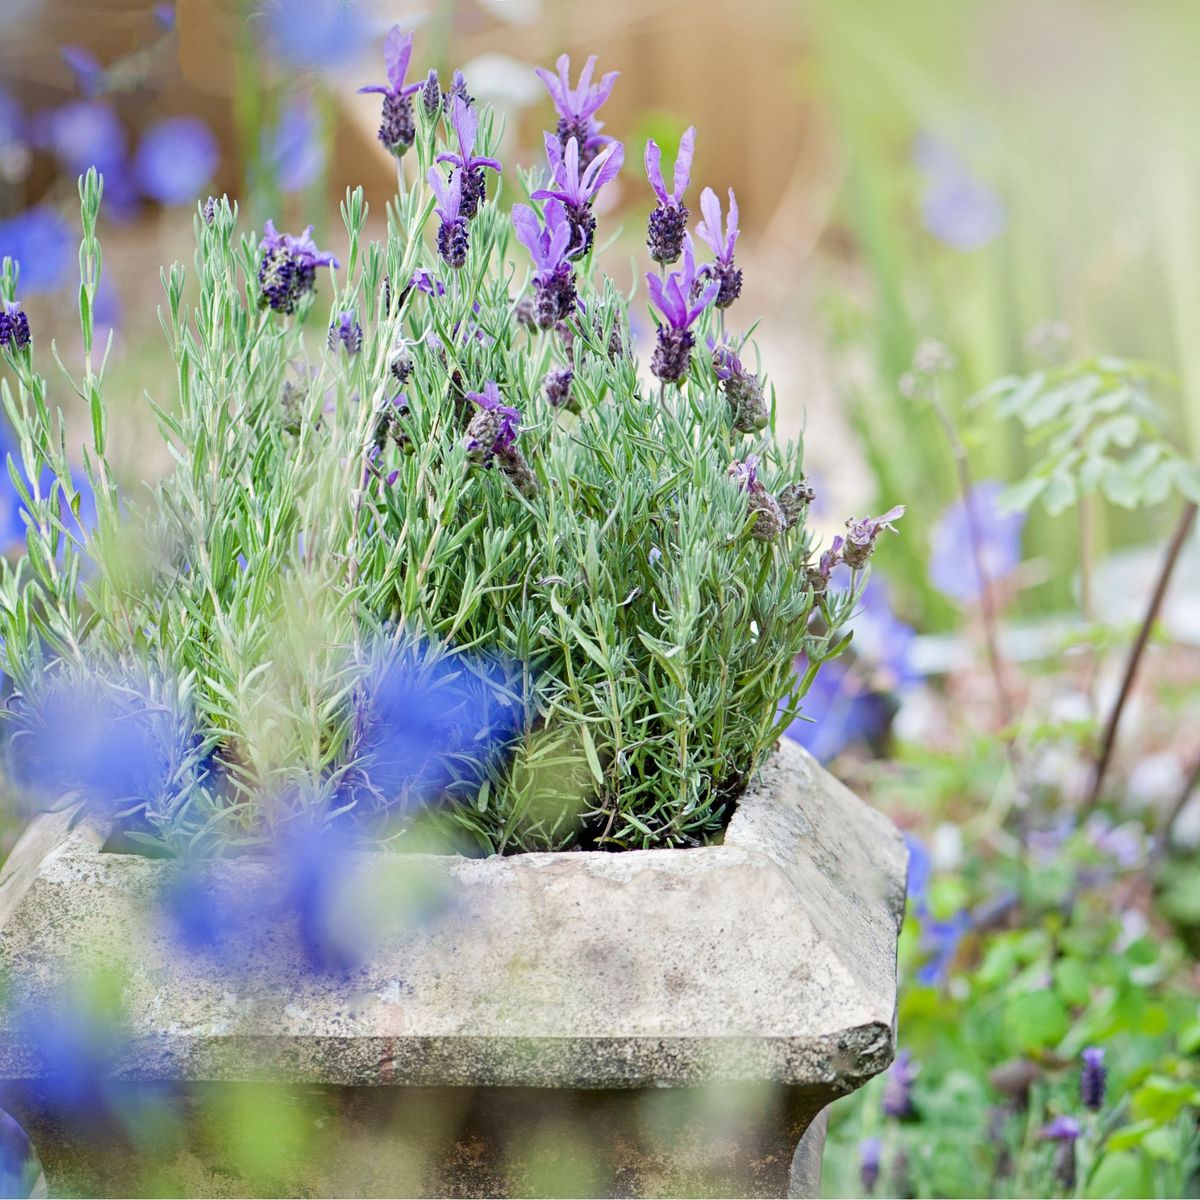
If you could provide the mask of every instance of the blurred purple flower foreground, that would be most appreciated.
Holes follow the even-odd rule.
[[[135,173],[144,194],[160,203],[170,205],[195,203],[217,167],[219,153],[215,138],[206,125],[196,117],[185,116],[163,120],[150,127],[142,137],[135,160]]]
[[[1001,513],[997,501],[1006,486],[998,480],[987,480],[976,485],[969,495],[970,512],[961,499],[951,504],[939,519],[932,532],[929,572],[931,582],[943,593],[962,604],[978,601],[982,590],[980,576],[976,563],[976,548],[984,580],[991,585],[1009,576],[1020,563],[1021,537],[1026,517],[1020,513]],[[972,540],[978,537],[978,546],[973,549]]]

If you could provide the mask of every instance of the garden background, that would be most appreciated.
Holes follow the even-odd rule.
[[[379,231],[396,166],[377,141],[378,102],[355,91],[376,78],[380,39],[394,21],[413,29],[442,76],[461,66],[473,93],[504,116],[504,161],[534,162],[549,101],[531,70],[565,51],[623,72],[604,117],[627,144],[625,171],[604,198],[609,226],[646,202],[640,159],[648,136],[673,149],[688,124],[700,128],[694,179],[739,192],[745,308],[766,315],[757,336],[783,436],[803,435],[817,531],[832,539],[846,514],[908,505],[899,534],[880,549],[849,654],[824,669],[792,734],[907,833],[911,854],[909,914],[901,942],[900,1060],[886,1076],[834,1107],[825,1175],[827,1193],[1196,1195],[1200,1022],[1195,995],[1200,934],[1200,548],[1194,522],[1200,442],[1200,159],[1195,5],[963,0],[886,6],[842,0],[576,2],[537,0],[333,4],[332,0],[181,0],[177,6],[98,0],[7,0],[0,12],[0,253],[20,261],[24,305],[42,340],[78,358],[76,176],[93,165],[105,174],[104,272],[95,312],[101,346],[110,331],[110,461],[131,480],[165,470],[143,393],[167,388],[173,369],[155,312],[159,266],[188,256],[197,200],[227,191],[255,227],[269,216],[330,242],[346,187],[362,183]],[[602,253],[611,277],[628,288],[644,234],[638,217]],[[1099,1106],[1080,1093],[1082,1053],[1102,1048],[1108,1088]],[[0,536],[16,555],[24,538],[19,496],[0,497]]]

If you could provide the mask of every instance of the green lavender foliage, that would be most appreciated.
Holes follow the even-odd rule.
[[[806,576],[815,550],[801,520],[773,543],[754,538],[746,493],[727,475],[733,462],[758,453],[760,480],[774,493],[801,478],[801,446],[735,432],[707,354],[698,351],[682,387],[647,384],[632,353],[628,300],[585,259],[578,274],[587,316],[571,322],[572,338],[522,327],[513,307],[530,282],[524,256],[495,197],[471,224],[469,261],[458,273],[442,266],[431,246],[436,225],[428,187],[404,188],[389,209],[386,242],[365,241],[362,190],[348,193],[342,209],[349,250],[292,319],[259,305],[257,240],[225,199],[197,221],[194,276],[177,263],[163,273],[162,323],[176,368],[175,396],[148,400],[176,467],[158,482],[118,493],[107,465],[103,362],[92,366],[90,313],[101,265],[94,231],[102,184],[93,172],[80,182],[84,225],[80,306],[88,358],[82,382],[62,373],[90,410],[93,433],[83,461],[99,507],[95,531],[83,531],[68,513],[78,506],[63,421],[29,355],[9,358],[17,382],[3,391],[24,459],[11,470],[31,515],[24,559],[4,564],[0,584],[3,665],[24,703],[36,707],[50,680],[99,671],[106,680],[143,679],[165,711],[186,713],[196,735],[173,760],[171,795],[141,803],[141,838],[175,849],[255,843],[297,813],[336,814],[356,760],[355,707],[373,645],[411,645],[466,672],[499,662],[506,681],[496,702],[520,707],[520,737],[478,790],[440,805],[433,821],[459,848],[503,852],[594,845],[616,848],[699,844],[719,832],[735,798],[791,719],[819,664],[843,648],[855,591],[815,598]],[[469,461],[463,432],[474,406],[462,396],[492,379],[523,417],[519,444],[537,479],[536,495],[523,496],[501,472]],[[371,463],[377,425],[397,389],[388,367],[400,349],[413,359],[399,436]],[[329,349],[324,334],[337,313],[352,308],[364,327],[361,353]],[[541,393],[547,371],[571,364],[578,413],[552,408]],[[432,160],[439,131],[419,113],[419,180]],[[446,291],[441,296],[403,285],[421,267]],[[698,347],[717,324],[711,311],[697,330]],[[496,140],[486,111],[480,129],[485,147]],[[811,667],[798,682],[793,664],[802,653]],[[388,827],[403,845],[413,823]]]

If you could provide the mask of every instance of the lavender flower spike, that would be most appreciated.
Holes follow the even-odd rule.
[[[537,68],[535,72],[547,88],[559,114],[556,138],[563,151],[573,137],[578,142],[583,165],[587,167],[607,140],[599,132],[601,124],[594,119],[595,114],[610,96],[619,74],[615,72],[606,73],[598,84],[592,84],[592,78],[597,60],[595,55],[589,56],[580,75],[578,84],[573,90],[570,83],[570,58],[564,54],[556,62],[557,76],[544,68]]]
[[[379,141],[396,157],[402,156],[412,144],[415,137],[415,127],[411,96],[425,85],[423,80],[407,84],[406,77],[413,47],[413,33],[401,33],[399,26],[394,26],[385,40],[384,50],[388,81],[387,85],[368,85],[359,89],[359,94],[376,93],[384,96],[381,123],[378,134]]]
[[[10,348],[14,351],[21,351],[28,347],[31,341],[30,327],[26,313],[15,302],[0,302],[0,348]]]
[[[714,279],[705,286],[697,275],[691,239],[685,235],[683,272],[671,272],[665,283],[657,275],[647,274],[646,278],[650,299],[666,320],[657,329],[657,344],[651,363],[651,370],[662,382],[678,382],[686,375],[695,338],[689,328],[719,293],[720,283]]]
[[[1103,1047],[1090,1046],[1081,1051],[1082,1065],[1080,1083],[1081,1099],[1085,1108],[1091,1111],[1098,1111],[1104,1107],[1106,1094],[1107,1074],[1104,1062],[1105,1054]]]
[[[441,221],[437,237],[437,245],[439,253],[445,262],[453,268],[458,269],[465,265],[469,242],[466,221],[462,214],[462,169],[456,169],[447,182],[436,167],[430,167],[427,178],[438,200],[435,210]]]
[[[467,392],[466,396],[480,408],[471,419],[466,430],[466,448],[470,459],[488,468],[495,462],[518,490],[529,497],[537,492],[537,483],[532,471],[516,443],[521,417],[519,410],[503,403],[496,383],[488,379],[482,392]]]
[[[729,208],[724,230],[722,234],[720,203],[710,187],[702,192],[700,205],[703,219],[696,229],[696,235],[710,247],[716,258],[716,262],[705,268],[705,274],[715,277],[720,283],[720,291],[716,301],[717,308],[726,309],[741,295],[742,273],[734,264],[734,250],[740,231],[738,227],[738,207],[733,189],[729,188]]]
[[[572,226],[573,238],[568,257],[578,259],[584,256],[592,246],[596,224],[591,206],[600,188],[615,178],[623,164],[624,150],[621,142],[612,142],[585,167],[581,158],[579,142],[572,137],[562,151],[553,135],[545,134],[545,147],[552,174],[551,186],[533,191],[532,199],[557,199],[563,204]]]
[[[644,159],[646,174],[659,202],[649,219],[647,243],[652,260],[664,264],[671,264],[677,261],[682,253],[683,239],[686,230],[689,211],[683,203],[683,194],[689,182],[694,153],[696,132],[694,126],[688,128],[682,136],[674,168],[673,191],[667,192],[661,169],[661,150],[653,139],[648,140]]]
[[[758,455],[750,455],[743,461],[732,463],[727,474],[748,494],[748,512],[755,517],[750,531],[757,540],[774,541],[787,527],[786,518],[777,501],[757,478]]]
[[[897,532],[892,522],[902,517],[907,507],[899,504],[878,517],[848,520],[843,559],[847,566],[854,570],[862,568],[870,558],[878,535],[884,530]]]
[[[363,332],[353,310],[341,311],[330,327],[328,335],[328,343],[330,350],[336,350],[340,344],[351,356],[361,351]]]
[[[529,252],[537,269],[534,278],[534,319],[539,327],[546,329],[571,315],[576,305],[575,276],[567,258],[572,236],[572,228],[562,203],[557,200],[549,200],[545,209],[545,229],[540,228],[535,210],[525,205],[513,205],[512,216],[517,237]]]
[[[313,226],[309,226],[299,237],[278,233],[272,221],[268,219],[264,226],[264,235],[259,247],[263,254],[258,275],[261,305],[285,314],[295,313],[301,299],[315,288],[316,268],[323,266],[339,267],[338,260],[333,256],[318,250],[311,236]]]
[[[493,158],[474,155],[478,126],[478,116],[476,110],[465,103],[461,96],[454,96],[451,113],[452,122],[457,138],[459,148],[458,153],[444,152],[438,155],[436,161],[453,163],[462,171],[462,216],[468,220],[475,216],[479,205],[486,197],[483,168],[489,168],[499,173],[502,169],[501,163]]]

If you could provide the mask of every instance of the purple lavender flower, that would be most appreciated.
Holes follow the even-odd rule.
[[[927,957],[916,973],[917,981],[928,986],[940,986],[946,979],[963,939],[973,924],[971,914],[965,910],[961,910],[945,921],[931,920],[923,923],[921,930],[920,947]]]
[[[502,455],[515,445],[521,421],[521,415],[518,409],[503,404],[497,384],[490,380],[485,383],[483,392],[467,392],[466,396],[477,405],[480,411],[475,414],[468,426],[466,444],[469,455],[484,466],[490,466],[497,455]]]
[[[7,256],[20,266],[20,286],[27,295],[52,291],[65,283],[71,268],[78,239],[71,228],[57,211],[48,205],[42,205],[0,222],[0,261]]]
[[[350,355],[355,355],[361,351],[363,331],[353,310],[346,310],[339,313],[329,329],[328,338],[329,349],[336,351],[339,345]]]
[[[1058,1143],[1058,1149],[1055,1157],[1054,1174],[1057,1182],[1062,1190],[1068,1193],[1074,1189],[1076,1181],[1076,1143],[1082,1132],[1081,1126],[1075,1118],[1060,1114],[1040,1130],[1040,1138]]]
[[[430,167],[427,177],[438,201],[435,209],[441,221],[437,237],[437,247],[442,258],[451,268],[460,269],[465,265],[469,244],[469,238],[466,221],[462,211],[463,190],[463,175],[461,169],[454,169],[448,182],[436,167]]]
[[[1080,1082],[1081,1098],[1084,1107],[1091,1111],[1098,1111],[1104,1107],[1107,1087],[1107,1073],[1104,1060],[1105,1052],[1102,1047],[1090,1046],[1081,1051],[1082,1065]]]
[[[904,515],[905,505],[897,505],[880,516],[848,520],[843,559],[847,566],[855,570],[860,569],[867,563],[874,549],[876,540],[881,532],[885,530],[897,532],[892,522]]]
[[[126,170],[125,131],[119,118],[109,102],[94,100],[76,100],[63,105],[55,110],[38,114],[33,123],[34,140],[37,145],[53,154],[65,171],[73,175],[83,174],[92,165],[105,176],[106,194],[110,178]]]
[[[25,350],[31,344],[31,334],[27,314],[14,302],[0,302],[0,349],[10,349],[15,352]]]
[[[916,1071],[913,1065],[911,1053],[906,1049],[900,1051],[886,1073],[881,1105],[885,1115],[898,1120],[908,1119],[916,1115],[912,1100],[912,1086],[916,1076]]]
[[[325,165],[325,148],[319,125],[319,121],[310,98],[305,96],[289,104],[284,110],[277,125],[270,131],[264,131],[262,147],[263,160],[269,167],[282,191],[287,194],[299,192],[311,185],[320,175]]]
[[[378,134],[379,141],[396,157],[401,157],[411,146],[415,137],[415,127],[411,96],[423,87],[425,81],[405,83],[413,46],[413,33],[402,33],[398,25],[387,35],[384,48],[388,79],[387,85],[369,85],[359,88],[359,94],[378,93],[384,96],[381,123]]]
[[[951,148],[923,133],[917,140],[913,156],[926,184],[921,203],[922,221],[927,231],[951,248],[964,252],[971,252],[982,248],[1002,233],[1007,221],[1004,206],[995,193],[973,177]]]
[[[532,496],[537,492],[537,482],[529,465],[516,443],[521,417],[517,409],[503,404],[496,383],[490,380],[485,383],[484,392],[465,392],[466,398],[474,402],[479,409],[468,423],[465,442],[469,458],[487,468],[495,463],[523,495]]]
[[[11,1197],[27,1197],[46,1194],[45,1181],[40,1161],[25,1131],[11,1115],[0,1109],[0,1196]]]
[[[198,118],[187,116],[165,119],[151,126],[142,136],[134,161],[135,174],[143,192],[152,199],[164,205],[192,204],[210,179],[219,159],[217,143],[208,126]]]
[[[966,504],[961,499],[948,506],[932,530],[929,569],[930,580],[941,592],[962,604],[972,603],[980,597],[982,590],[979,566],[985,581],[990,585],[1010,575],[1020,562],[1022,532],[1025,521],[1025,513],[1001,513],[997,502],[1005,487],[1000,481],[986,480],[976,485],[968,495]]]
[[[707,340],[712,356],[713,368],[728,402],[735,430],[742,432],[754,432],[765,427],[769,421],[769,413],[761,384],[755,374],[747,370],[734,349],[726,344],[718,345],[711,335]],[[793,496],[805,510],[812,497],[809,488]],[[789,517],[789,525],[794,524],[803,513],[797,508],[793,516]]]
[[[747,506],[748,512],[753,518],[751,529],[752,536],[760,540],[769,541],[775,540],[787,527],[786,518],[777,501],[757,477],[758,455],[750,455],[745,460],[732,463],[728,472],[729,477],[737,482],[740,488],[746,491],[748,498]]]
[[[809,567],[807,581],[818,599],[826,593],[833,570],[841,564],[845,539],[839,535],[833,538],[829,547],[821,554],[816,567]]]
[[[502,169],[501,163],[493,158],[474,155],[478,126],[478,116],[476,110],[466,105],[461,96],[454,96],[451,111],[451,118],[459,146],[458,153],[444,152],[437,156],[436,162],[448,162],[454,164],[462,174],[462,194],[461,213],[468,221],[475,216],[479,206],[486,199],[486,187],[483,169],[488,168],[499,173]]]
[[[153,13],[156,24],[166,33],[172,32],[176,26],[177,17],[173,3],[159,3],[154,6]]]
[[[742,271],[735,266],[734,257],[736,242],[740,233],[738,226],[739,212],[733,188],[728,190],[729,208],[724,231],[722,235],[720,202],[711,188],[705,188],[701,196],[700,206],[703,218],[696,230],[697,236],[709,246],[716,258],[715,263],[705,267],[702,276],[715,278],[720,284],[715,306],[722,309],[728,308],[740,296],[742,285]]]
[[[95,54],[89,49],[76,45],[63,45],[60,50],[61,57],[71,72],[82,96],[87,99],[95,98],[105,90],[105,72]]]
[[[556,134],[560,148],[564,151],[572,138],[577,141],[583,167],[590,164],[607,140],[600,132],[602,125],[594,119],[595,114],[610,96],[619,73],[609,71],[596,85],[591,82],[597,60],[595,55],[589,56],[580,75],[578,85],[573,89],[570,83],[570,58],[564,54],[557,59],[557,76],[544,68],[537,68],[535,72],[545,85],[555,105],[559,117]]]
[[[882,1142],[878,1137],[864,1139],[859,1143],[860,1177],[863,1188],[865,1194],[872,1194],[878,1182],[881,1170]]]
[[[696,131],[693,125],[682,135],[674,168],[673,189],[668,193],[664,182],[661,165],[661,150],[653,139],[648,140],[645,152],[645,171],[659,203],[649,218],[647,243],[651,259],[662,264],[672,264],[678,260],[682,252],[684,235],[686,231],[689,211],[683,203],[683,195],[688,185],[694,154]]]
[[[444,96],[444,105],[448,113],[455,97],[461,98],[464,103],[469,107],[474,105],[475,101],[473,96],[469,94],[464,76],[461,70],[456,69],[452,75],[451,86]]]
[[[272,221],[268,219],[264,227],[264,235],[259,248],[263,255],[258,274],[261,305],[284,314],[294,314],[302,298],[315,288],[316,268],[324,266],[338,267],[339,263],[333,255],[319,251],[312,239],[312,225],[299,237],[278,233]]]
[[[422,103],[427,116],[432,120],[439,116],[442,110],[442,94],[436,68],[430,68],[421,90]]]
[[[665,283],[655,274],[649,273],[646,277],[650,299],[665,319],[657,328],[657,344],[651,362],[651,371],[663,382],[679,382],[687,373],[695,338],[690,327],[718,294],[720,289],[720,281],[712,280],[698,288],[699,281],[690,237],[685,236],[682,272],[670,272]]]
[[[568,260],[572,234],[572,227],[563,204],[557,200],[549,200],[545,207],[545,228],[540,227],[535,211],[527,205],[513,205],[512,218],[517,238],[527,249],[535,265],[533,315],[536,324],[543,329],[551,328],[559,321],[564,320],[575,311],[577,299],[574,272]]]
[[[534,190],[532,199],[557,199],[563,204],[572,228],[572,238],[568,258],[578,259],[584,256],[592,246],[596,225],[592,205],[600,188],[615,178],[623,163],[624,149],[620,142],[611,142],[586,165],[581,158],[579,142],[572,137],[563,151],[553,135],[545,134],[545,147],[552,174],[551,187]]]
[[[577,403],[572,392],[572,386],[574,379],[574,371],[569,367],[558,367],[549,372],[544,381],[544,393],[547,400],[553,407],[559,408],[576,409]]]

